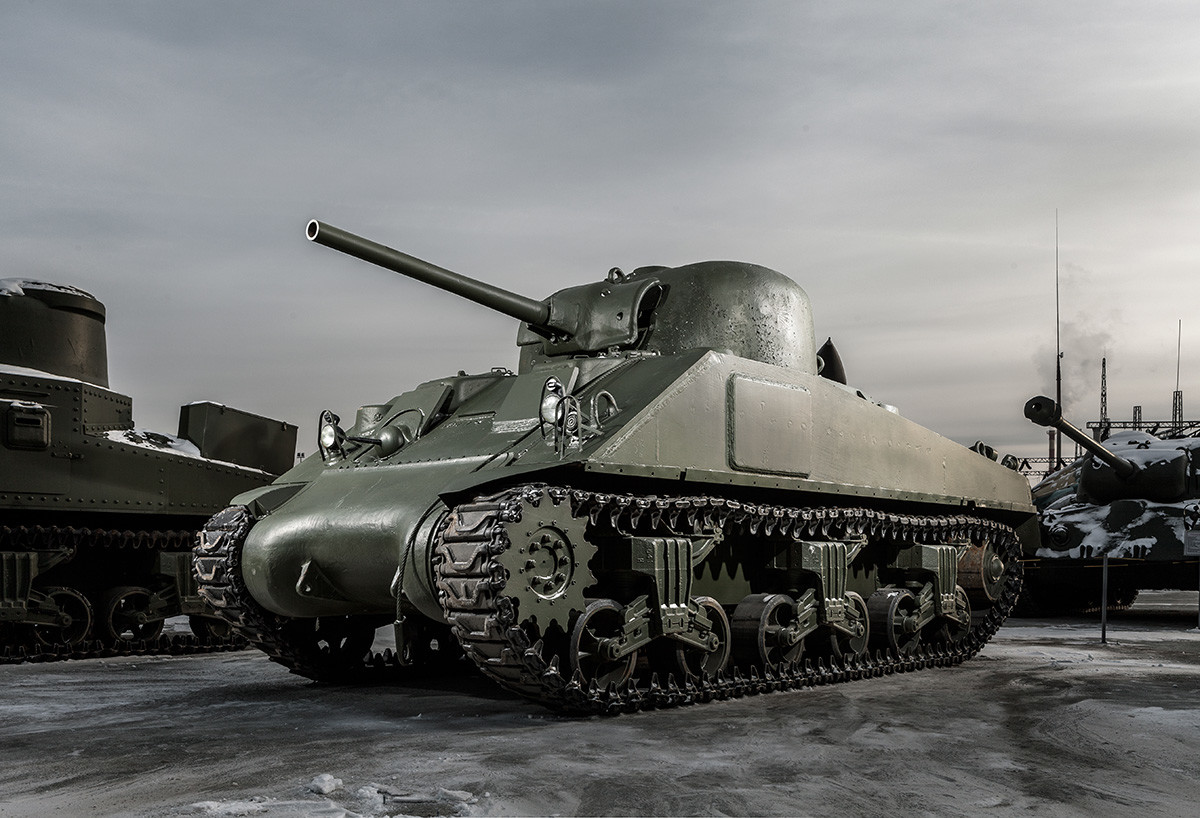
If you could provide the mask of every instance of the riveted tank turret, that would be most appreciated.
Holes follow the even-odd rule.
[[[37,281],[7,279],[0,282],[0,325],[5,329],[0,335],[0,362],[87,382],[102,387],[108,387],[108,371],[105,326],[106,312],[103,304],[90,294],[73,287]]]
[[[517,368],[438,378],[358,409],[348,429],[332,409],[322,413],[319,452],[266,488],[245,493],[207,524],[194,558],[201,591],[243,635],[295,672],[321,681],[365,679],[463,655],[507,689],[555,708],[602,713],[666,704],[684,688],[705,699],[735,694],[740,673],[769,674],[784,687],[849,676],[869,662],[880,671],[923,665],[934,653],[955,662],[973,655],[1003,620],[1020,589],[1020,539],[1035,521],[1027,484],[1019,474],[913,423],[849,385],[832,343],[818,357],[809,298],[792,279],[759,265],[722,260],[621,270],[536,300],[472,279],[315,220],[308,225],[308,239],[468,298],[519,320]],[[397,653],[374,652],[375,630],[392,622]]]

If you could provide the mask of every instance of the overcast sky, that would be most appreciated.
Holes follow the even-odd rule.
[[[601,277],[608,269],[730,258],[770,266],[797,280],[812,298],[818,341],[834,337],[853,385],[965,445],[981,438],[1007,452],[1045,454],[1045,434],[1021,415],[1028,396],[1054,393],[1056,210],[1067,411],[1081,424],[1098,416],[1100,357],[1107,354],[1110,415],[1124,419],[1140,403],[1147,418],[1170,416],[1180,318],[1186,415],[1200,415],[1200,322],[1190,314],[1200,294],[1200,9],[1195,3],[395,2],[4,3],[0,15],[0,275],[79,285],[107,304],[111,386],[132,397],[138,426],[174,432],[180,403],[210,399],[298,424],[301,450],[312,451],[317,414],[327,406],[346,418],[432,377],[517,363],[512,320],[305,241],[304,224],[314,216],[461,272],[535,297]]]

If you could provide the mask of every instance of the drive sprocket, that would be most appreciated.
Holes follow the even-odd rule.
[[[535,655],[527,657],[539,670],[560,657],[564,660],[575,619],[587,608],[586,590],[596,582],[590,564],[598,550],[587,538],[589,520],[585,514],[576,513],[566,490],[533,485],[456,507],[448,516],[435,545],[439,599],[460,643],[484,673],[511,690],[529,696],[529,679],[521,664],[499,655],[514,640]]]

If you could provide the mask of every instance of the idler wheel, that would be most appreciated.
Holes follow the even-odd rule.
[[[93,607],[86,597],[77,590],[67,587],[52,587],[45,590],[45,593],[61,611],[66,620],[63,624],[57,626],[49,625],[35,625],[30,628],[35,640],[43,646],[49,646],[54,644],[77,645],[86,639],[93,626],[94,618]]]
[[[804,637],[796,634],[796,604],[793,598],[785,594],[754,594],[746,597],[737,605],[731,618],[732,647],[735,664],[740,667],[759,666],[768,667],[798,662],[803,656],[805,645]]]
[[[993,544],[969,547],[959,556],[957,573],[960,585],[966,590],[970,602],[978,607],[989,607],[998,600],[1002,591],[1005,573],[1005,564]]]
[[[568,651],[568,656],[572,669],[580,672],[586,682],[594,682],[603,688],[613,684],[622,685],[632,677],[637,658],[637,650],[622,656],[614,656],[625,622],[624,608],[617,602],[606,598],[590,602],[576,620],[570,636]]]
[[[878,590],[872,594],[867,604],[869,615],[870,631],[878,648],[888,649],[901,656],[913,654],[919,645],[921,636],[920,630],[917,626],[919,606],[915,597],[908,590],[891,588]]]

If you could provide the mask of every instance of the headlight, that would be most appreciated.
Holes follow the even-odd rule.
[[[326,409],[320,416],[319,424],[318,447],[324,460],[344,455],[343,447],[346,433],[338,425],[340,420],[338,416]]]

